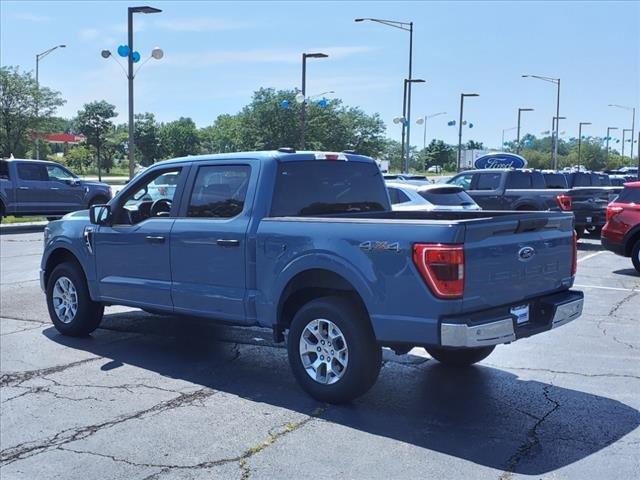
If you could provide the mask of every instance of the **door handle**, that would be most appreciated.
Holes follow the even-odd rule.
[[[229,239],[218,239],[216,243],[220,246],[225,247],[238,247],[240,243],[240,241],[239,240]]]
[[[29,187],[21,186],[17,188],[20,190],[29,190]]]
[[[165,237],[163,236],[145,236],[146,240],[151,243],[164,243],[165,241]]]
[[[58,187],[50,187],[50,190],[60,190],[60,188]]]

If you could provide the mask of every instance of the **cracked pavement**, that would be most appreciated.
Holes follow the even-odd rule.
[[[269,330],[218,326],[199,320],[155,316],[123,307],[108,307],[103,325],[88,339],[63,338],[51,327],[36,276],[42,247],[39,234],[0,235],[0,476],[4,479],[238,479],[301,478],[313,475],[328,478],[461,478],[503,480],[521,478],[583,479],[634,478],[640,477],[640,353],[640,280],[627,260],[602,251],[595,239],[582,240],[577,281],[587,296],[583,318],[553,331],[500,348],[477,367],[461,370],[444,369],[419,348],[402,357],[385,350],[381,374],[373,390],[351,405],[328,406],[311,399],[299,389],[290,373],[284,347],[273,343]]]

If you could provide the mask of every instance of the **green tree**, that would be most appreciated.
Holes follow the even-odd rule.
[[[117,116],[115,106],[105,101],[95,101],[84,105],[83,109],[79,111],[75,121],[80,132],[85,135],[87,144],[95,148],[97,164],[98,174],[99,179],[101,180],[102,164],[102,157],[103,149],[107,141],[107,137],[114,127],[114,125],[111,119]]]
[[[472,140],[469,140],[464,146],[465,149],[470,150],[483,150],[484,148],[483,143]]]
[[[64,104],[59,92],[53,91],[45,87],[39,88],[29,72],[21,73],[18,67],[0,67],[0,145],[2,152],[2,156],[24,157],[31,142],[29,135],[36,134],[41,131],[42,127],[53,115],[58,107]]]
[[[200,150],[198,132],[195,124],[191,118],[182,117],[178,120],[161,125],[159,129],[159,133],[161,153],[163,158],[183,157],[184,156],[198,154]]]
[[[134,133],[135,153],[141,157],[141,164],[145,166],[151,165],[159,156],[160,145],[159,134],[159,126],[152,113],[136,114],[135,116]]]
[[[226,114],[218,116],[213,125],[204,128],[198,131],[198,135],[201,147],[202,153],[221,153],[233,151],[239,151],[245,149],[243,142],[241,141],[240,130],[240,115],[233,115]]]
[[[71,148],[65,157],[65,163],[73,170],[82,175],[91,165],[93,154],[87,146],[83,145],[77,145]]]
[[[427,147],[418,153],[418,158],[420,163],[425,171],[429,166],[438,165],[444,168],[449,164],[456,161],[456,150],[451,146],[440,140],[433,139]]]

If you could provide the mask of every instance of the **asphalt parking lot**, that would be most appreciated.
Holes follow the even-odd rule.
[[[273,344],[267,330],[223,327],[196,320],[167,318],[115,307],[108,308],[101,328],[85,340],[62,337],[50,324],[38,282],[38,268],[42,247],[41,232],[0,236],[0,426],[0,476],[4,479],[74,479],[115,478],[131,479],[252,478],[442,478],[503,479],[520,478],[621,479],[640,478],[640,280],[628,260],[601,250],[597,239],[580,241],[577,286],[586,292],[584,317],[555,331],[500,347],[480,365],[464,370],[443,368],[420,348],[400,357],[388,352],[378,382],[370,392],[349,406],[327,406],[303,394],[291,375],[283,346]]]

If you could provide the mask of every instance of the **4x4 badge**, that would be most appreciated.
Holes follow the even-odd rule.
[[[391,251],[398,252],[400,251],[399,242],[373,241],[365,241],[360,244],[359,248],[365,251]]]

